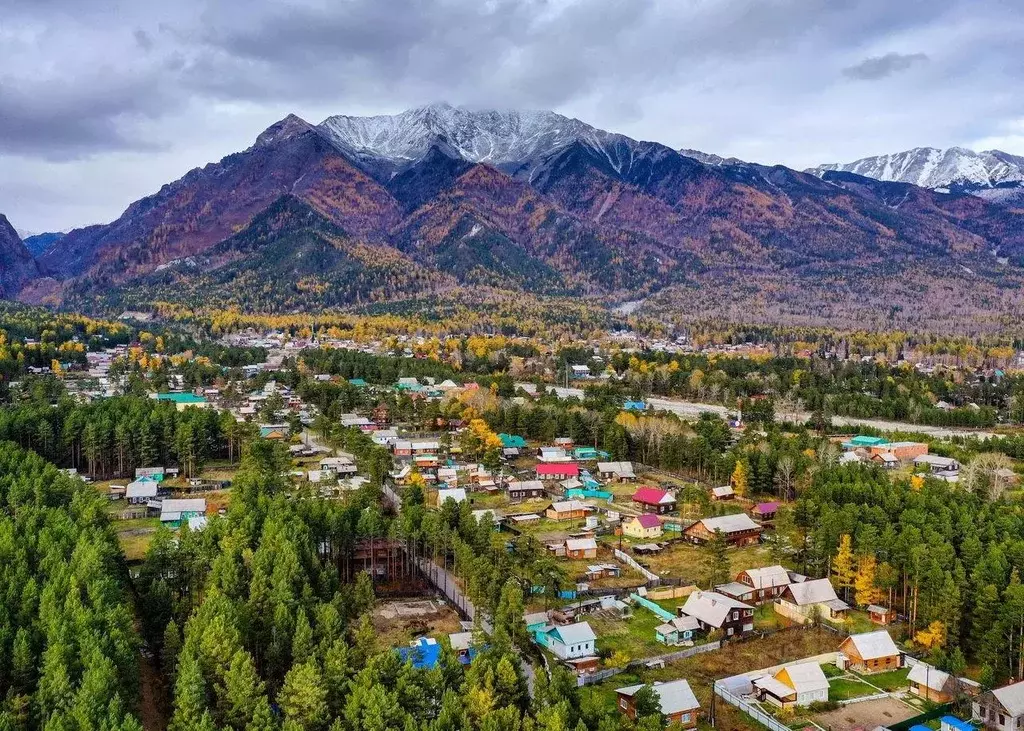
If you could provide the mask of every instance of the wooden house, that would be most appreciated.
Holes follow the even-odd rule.
[[[708,518],[702,518],[684,529],[682,533],[683,537],[695,544],[702,544],[712,539],[716,531],[720,531],[728,544],[736,546],[751,545],[759,542],[763,527],[754,522],[749,516],[744,513]]]
[[[902,654],[886,630],[879,630],[874,632],[851,635],[840,644],[839,651],[846,659],[846,668],[862,673],[871,673],[895,670],[902,666]]]
[[[954,699],[956,681],[955,677],[924,662],[918,661],[911,668],[907,678],[910,685],[910,690],[912,694],[935,703],[941,704],[950,703]]]
[[[974,720],[995,731],[1016,731],[1024,726],[1024,681],[1016,683],[982,693],[972,701],[972,716]]]
[[[561,521],[583,519],[592,510],[589,506],[577,500],[571,500],[567,501],[560,501],[554,502],[545,509],[545,517],[550,520]]]
[[[696,728],[701,707],[685,678],[668,682],[655,682],[650,687],[658,698],[661,712],[665,719],[666,725],[675,724],[685,729]],[[637,716],[634,698],[636,693],[646,686],[641,684],[616,689],[617,705],[621,714],[632,720],[636,720]]]
[[[539,480],[532,480],[528,481],[515,481],[507,483],[507,491],[510,502],[521,502],[525,500],[540,498],[544,497],[546,493],[543,482]]]
[[[595,538],[570,538],[565,541],[565,556],[570,560],[591,559],[596,558],[598,547]]]

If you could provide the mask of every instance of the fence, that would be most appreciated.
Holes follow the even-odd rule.
[[[738,708],[772,731],[791,731],[789,727],[779,721],[759,708],[749,703],[734,695],[723,687],[716,681],[714,685],[714,693],[725,702]]]
[[[618,549],[614,549],[614,554],[616,558],[641,573],[648,581],[656,586],[661,583],[660,577],[642,566],[634,559],[625,553]]]
[[[647,597],[652,600],[667,600],[687,597],[698,588],[693,585],[687,585],[685,586],[678,586],[656,589],[648,591]]]
[[[637,659],[630,662],[623,668],[611,668],[577,676],[577,683],[578,687],[595,684],[626,671],[628,669],[640,668],[655,663],[669,663],[688,658],[692,656],[719,649],[722,644],[718,641],[687,648],[674,652],[652,657]]]

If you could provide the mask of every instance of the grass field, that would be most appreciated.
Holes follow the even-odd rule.
[[[885,691],[893,691],[903,689],[909,687],[909,683],[907,679],[910,668],[903,668],[901,669],[870,675],[853,674],[870,684]]]
[[[875,694],[879,691],[875,688],[859,680],[843,677],[841,678],[834,678],[829,681],[829,701],[842,701]]]

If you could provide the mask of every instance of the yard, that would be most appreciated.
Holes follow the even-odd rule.
[[[702,654],[655,669],[631,669],[594,686],[588,686],[583,693],[591,695],[595,701],[612,708],[616,704],[615,689],[632,684],[686,678],[706,714],[710,708],[712,684],[715,680],[836,650],[839,641],[835,634],[821,629],[792,629],[761,638],[730,643],[720,650]],[[720,701],[716,706],[718,728],[742,731],[762,731],[762,727],[739,710]],[[662,606],[668,607],[668,602],[662,602]],[[647,611],[639,608],[637,613]]]
[[[845,677],[833,678],[829,681],[829,700],[838,702],[871,695],[878,693],[878,689],[867,684],[862,681]]]
[[[606,650],[611,653],[620,652],[631,660],[645,658],[668,653],[680,649],[657,642],[655,638],[655,628],[666,621],[644,607],[634,606],[633,617],[626,619],[612,618],[599,615],[586,617],[598,638],[597,644],[598,650]],[[683,603],[686,599],[675,599],[656,602],[669,612],[675,613],[677,607]]]
[[[916,715],[918,711],[899,700],[891,697],[866,701],[845,706],[833,711],[818,714],[814,719],[820,727],[834,731],[853,731],[857,729],[872,729],[880,726],[885,727]]]
[[[680,541],[672,544],[656,555],[635,557],[657,575],[672,578],[679,578],[690,581],[703,588],[707,587],[709,576],[704,564],[708,553],[706,548]],[[728,549],[731,579],[742,570],[774,564],[768,548],[764,545],[755,545]],[[651,541],[632,541],[632,543],[648,543]],[[623,545],[630,543],[624,539]]]
[[[373,609],[372,622],[377,634],[377,648],[403,647],[418,636],[431,636],[439,639],[443,635],[463,631],[457,612],[445,602],[429,599],[386,602]]]

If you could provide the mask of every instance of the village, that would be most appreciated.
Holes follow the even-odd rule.
[[[340,427],[361,433],[391,454],[394,469],[385,478],[385,493],[396,496],[412,484],[422,489],[431,508],[464,511],[493,528],[497,542],[505,536],[533,541],[559,565],[560,582],[531,588],[524,622],[544,664],[561,663],[628,718],[636,715],[633,697],[646,684],[655,691],[667,721],[689,728],[740,714],[770,728],[856,729],[880,726],[905,731],[913,719],[962,731],[964,721],[934,712],[969,698],[975,721],[1000,729],[1014,728],[1024,709],[1014,698],[1024,696],[1024,686],[982,692],[977,682],[934,668],[903,645],[905,617],[875,592],[866,602],[855,601],[850,586],[836,587],[833,576],[809,576],[780,563],[768,540],[793,507],[789,500],[749,500],[740,474],[724,484],[700,485],[646,465],[613,460],[607,452],[562,436],[545,445],[509,432],[489,435],[500,443],[488,463],[466,459],[460,445],[469,425],[457,419],[430,436],[395,423],[384,399],[373,409],[339,416]],[[252,423],[260,439],[285,445],[294,465],[289,474],[298,495],[338,500],[368,483],[355,455],[320,443],[312,429],[318,410],[273,380],[230,407],[220,402],[220,389],[152,394],[180,409],[228,409],[240,423]],[[224,511],[230,494],[231,469],[215,464],[188,478],[176,467],[137,468],[134,482],[106,484],[112,507],[138,537],[157,524],[201,532],[211,516]],[[401,657],[422,668],[434,667],[445,642],[467,663],[472,661],[480,627],[467,619],[466,604],[420,582],[428,597],[396,598],[379,613],[381,633],[394,638]],[[840,464],[867,464],[956,482],[960,466],[956,460],[929,454],[928,444],[860,435],[835,437]],[[350,386],[427,400],[448,399],[476,385],[407,377],[385,387],[352,378]],[[358,566],[386,586],[392,573],[411,570],[399,547],[384,540],[357,549]],[[714,664],[711,655],[729,658],[714,677],[693,669]],[[649,404],[626,400],[623,412],[644,413]],[[263,423],[268,400],[280,418]],[[754,658],[743,650],[747,646],[761,648]]]

